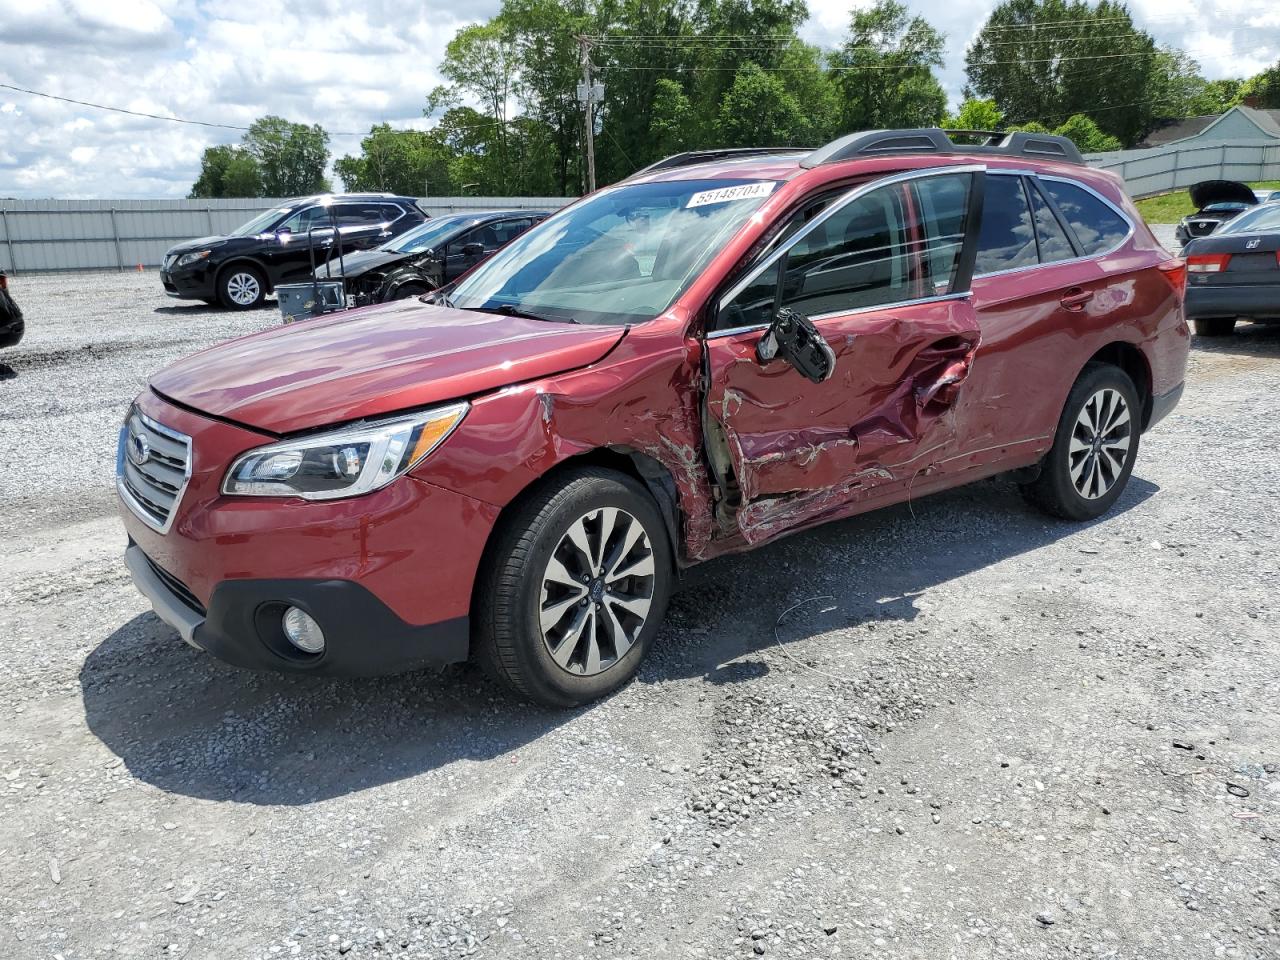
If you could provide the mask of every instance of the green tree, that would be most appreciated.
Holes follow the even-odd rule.
[[[220,145],[206,148],[202,156],[200,173],[189,194],[189,198],[235,198],[263,196],[261,174],[255,159],[236,145]]]
[[[463,27],[448,45],[440,72],[459,89],[472,96],[483,105],[485,112],[476,122],[477,127],[487,119],[493,133],[491,139],[494,149],[487,156],[489,162],[484,179],[497,185],[500,192],[507,192],[509,147],[507,126],[509,104],[517,92],[519,81],[519,59],[514,35],[505,23],[498,19],[488,23]]]
[[[829,56],[830,68],[838,74],[836,83],[841,93],[841,125],[844,131],[883,128],[930,126],[940,123],[945,112],[946,96],[932,71],[943,64],[944,37],[924,18],[910,15],[908,8],[897,0],[877,0],[871,7],[853,10],[849,32],[843,44]]]
[[[265,116],[255,121],[243,138],[243,150],[255,160],[261,175],[262,195],[270,197],[284,197],[326,191],[332,188],[324,174],[329,159],[328,134],[318,125],[295,124],[277,116]]]
[[[1280,60],[1276,64],[1245,81],[1237,92],[1236,101],[1243,104],[1246,100],[1251,101],[1253,106],[1263,109],[1280,109]]]
[[[1199,116],[1222,113],[1238,102],[1239,93],[1244,81],[1238,78],[1224,78],[1207,81],[1201,94],[1192,102],[1190,114]]]
[[[656,153],[660,155],[670,155],[686,150],[696,138],[694,110],[689,98],[679,83],[669,78],[661,78],[656,81],[654,100],[649,123],[649,131]]]
[[[1052,131],[1055,135],[1064,136],[1072,140],[1081,152],[1086,153],[1112,151],[1122,149],[1122,144],[1118,138],[1104,133],[1092,119],[1082,114],[1076,114]]]
[[[800,143],[805,139],[809,124],[801,106],[788,92],[776,74],[767,73],[754,63],[747,63],[738,72],[722,103],[717,124],[721,142],[726,146],[784,146]]]
[[[994,99],[1007,118],[1016,125],[1033,120],[1057,124],[1080,112],[1093,117],[1102,130],[1127,144],[1137,141],[1151,126],[1156,112],[1147,99],[1158,51],[1151,37],[1135,27],[1125,5],[1115,0],[1101,0],[1093,6],[1086,0],[1004,0],[993,11],[966,54],[967,94]]]
[[[976,99],[970,98],[963,102],[957,114],[946,118],[945,125],[950,129],[985,131],[996,131],[1002,128],[1004,117],[994,100]]]
[[[358,157],[346,156],[335,162],[335,170],[347,191],[386,191],[412,196],[447,193],[451,191],[448,175],[448,164],[451,157],[450,149],[435,132],[412,130],[393,130],[389,124],[380,124],[371,128],[370,134],[361,140],[361,152]]]

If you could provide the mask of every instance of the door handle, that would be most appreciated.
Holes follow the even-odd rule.
[[[1061,305],[1068,310],[1079,313],[1093,297],[1093,292],[1079,287],[1074,287],[1067,290],[1060,299]]]

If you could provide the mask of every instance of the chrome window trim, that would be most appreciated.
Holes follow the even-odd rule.
[[[1081,189],[1098,199],[1124,221],[1128,228],[1124,236],[1113,246],[1099,253],[1045,262],[1019,267],[979,274],[975,273],[972,279],[976,280],[1009,275],[1025,272],[1029,270],[1081,263],[1102,258],[1111,255],[1130,241],[1134,235],[1136,228],[1131,218],[1107,198],[1083,182],[1065,176],[1034,173],[1021,173],[1035,180],[1050,180],[1064,183]],[[1013,171],[995,171],[989,170],[987,174],[1001,174],[1011,175]]]
[[[964,300],[970,298],[971,291],[961,291],[946,294],[900,301],[896,301],[845,310],[834,311],[809,317],[812,322],[818,323],[835,318],[912,306],[955,300]],[[713,331],[705,335],[706,341],[733,335],[766,330],[770,324],[755,324]]]
[[[849,204],[874,190],[900,183],[939,176],[968,173],[987,172],[985,164],[964,164],[953,166],[907,171],[854,187],[834,201],[783,243],[775,248],[754,268],[715,302],[715,314],[719,314],[726,304],[734,299],[796,244],[837,212]],[[898,300],[891,305],[903,303]]]
[[[172,526],[188,486],[192,471],[193,449],[191,438],[148,417],[132,405],[119,431],[116,464],[116,491],[134,515],[160,534],[166,534]],[[134,415],[150,429],[184,446],[187,452],[182,484],[174,497],[173,505],[164,524],[158,524],[128,489],[124,481],[124,464],[129,421]]]

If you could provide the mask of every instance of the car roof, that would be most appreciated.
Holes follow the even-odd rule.
[[[328,198],[331,202],[364,201],[382,201],[399,202],[416,205],[417,199],[390,193],[364,192],[366,193],[338,193],[318,194],[291,198],[283,201],[278,206],[295,206],[323,201]]]

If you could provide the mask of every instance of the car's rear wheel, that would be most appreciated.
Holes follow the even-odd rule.
[[[1219,337],[1231,335],[1237,322],[1234,317],[1226,317],[1218,318],[1197,318],[1193,320],[1194,329],[1196,336],[1211,337]]]
[[[266,295],[265,277],[258,268],[248,265],[237,264],[227,268],[219,275],[218,289],[219,299],[223,305],[230,309],[241,310],[253,309],[261,305]]]
[[[1042,462],[1039,477],[1022,488],[1029,500],[1049,513],[1066,519],[1089,520],[1103,515],[1121,495],[1130,475],[1137,455],[1141,430],[1141,406],[1133,381],[1123,370],[1110,364],[1090,363],[1072,387],[1057,427],[1054,444]]]
[[[498,532],[481,577],[474,612],[477,658],[491,675],[514,690],[546,706],[567,707],[591,701],[616,689],[632,678],[646,654],[663,618],[672,583],[671,550],[665,526],[651,495],[637,482],[624,474],[600,468],[580,468],[564,474],[529,494]]]

